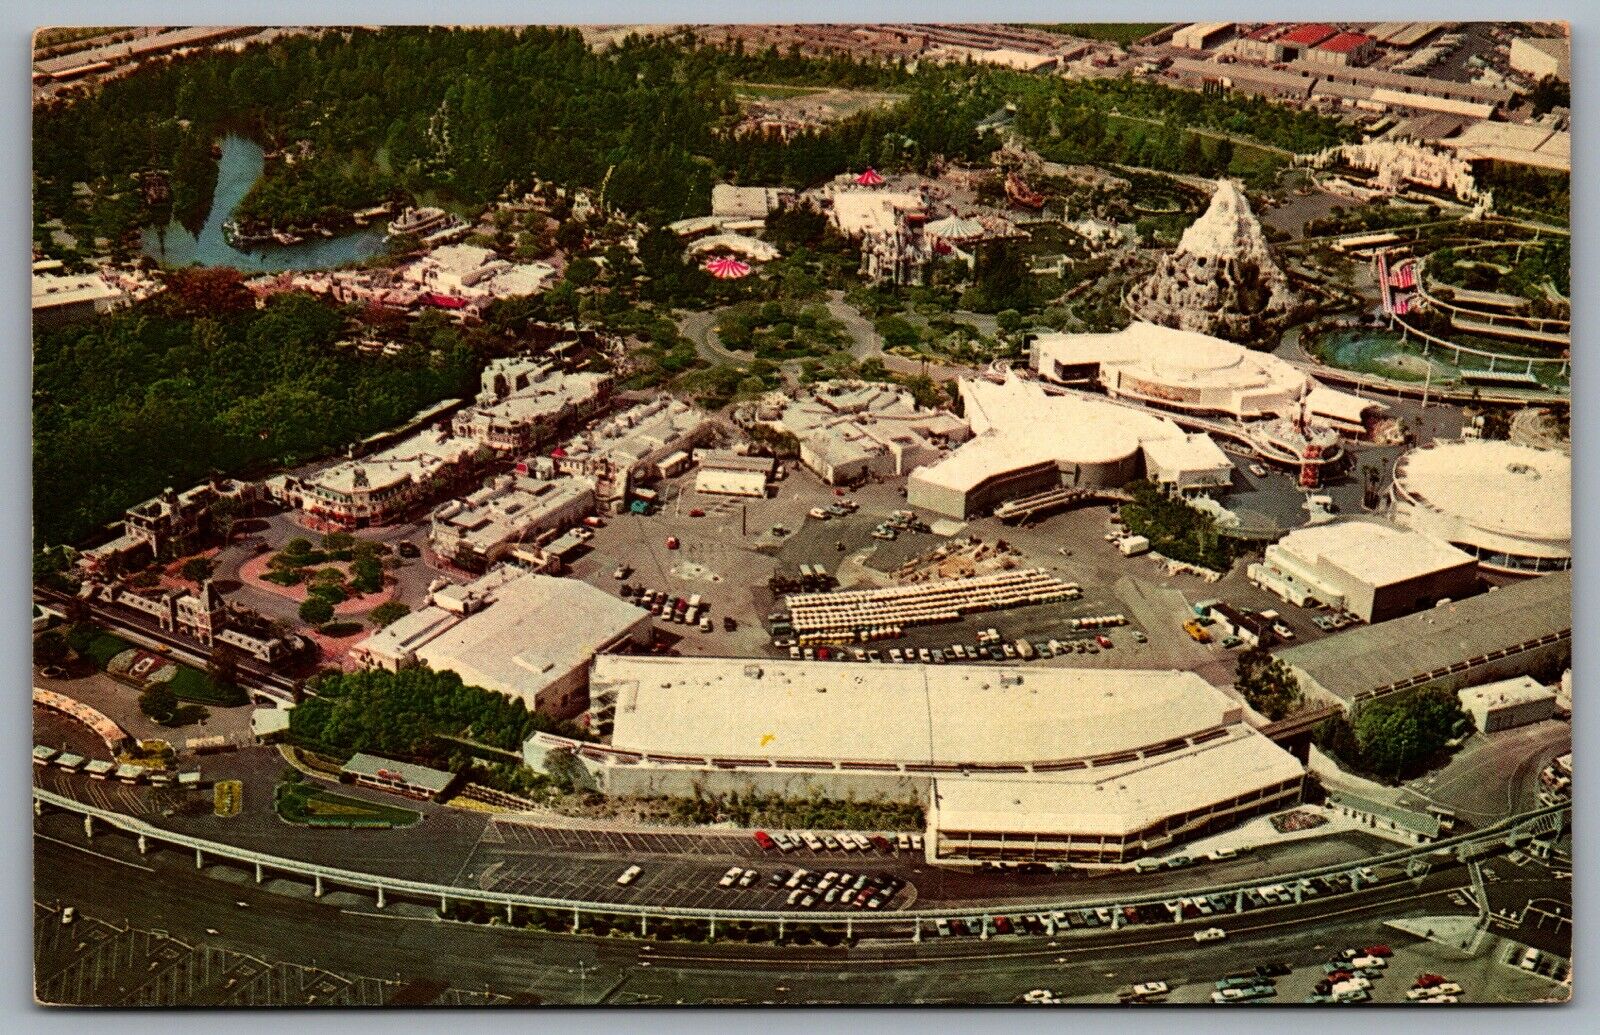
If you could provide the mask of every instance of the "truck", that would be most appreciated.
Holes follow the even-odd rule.
[[[1035,651],[1030,641],[1026,639],[1020,638],[1014,642],[1018,656],[1025,660],[1031,660],[1035,655]]]
[[[1118,550],[1126,557],[1131,557],[1143,554],[1150,550],[1150,542],[1147,536],[1140,535],[1128,535],[1119,540],[1117,544]]]
[[[1208,643],[1212,640],[1209,632],[1203,628],[1197,620],[1191,619],[1184,623],[1183,628],[1187,635],[1197,643]]]

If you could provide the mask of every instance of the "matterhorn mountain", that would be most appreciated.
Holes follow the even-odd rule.
[[[1287,317],[1297,302],[1285,275],[1272,256],[1264,232],[1237,183],[1222,178],[1206,212],[1185,231],[1176,250],[1162,257],[1154,273],[1128,291],[1127,308],[1136,318],[1167,326],[1245,342],[1267,333]]]

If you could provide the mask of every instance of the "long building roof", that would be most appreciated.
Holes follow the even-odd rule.
[[[1408,616],[1331,635],[1325,639],[1276,652],[1279,658],[1310,676],[1320,687],[1350,703],[1361,695],[1433,673],[1444,674],[1450,667],[1544,638],[1571,633],[1572,573],[1559,571]]]
[[[1242,706],[1192,672],[1171,670],[1116,671],[964,665],[940,666],[800,662],[728,658],[670,658],[604,655],[596,658],[591,677],[592,696],[615,694],[613,747],[624,750],[709,758],[991,765],[1089,758],[1130,751],[1242,722]]]

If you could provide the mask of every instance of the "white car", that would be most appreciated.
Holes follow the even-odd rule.
[[[617,878],[616,883],[620,886],[627,886],[633,883],[642,871],[640,866],[636,865],[631,865]]]
[[[734,866],[729,868],[718,882],[718,887],[725,888],[731,887],[738,880],[742,873],[742,867]]]
[[[800,835],[807,848],[813,852],[822,851],[824,847],[824,841],[812,833],[808,832]]]
[[[1158,981],[1134,985],[1132,991],[1135,996],[1145,997],[1168,994],[1169,986],[1164,982]]]
[[[1213,927],[1194,932],[1193,939],[1198,942],[1206,942],[1222,940],[1227,937],[1227,933],[1224,929]]]
[[[1380,957],[1370,956],[1361,956],[1351,960],[1351,966],[1357,970],[1376,969],[1381,969],[1387,966],[1387,961]]]
[[[76,915],[75,907],[71,906],[66,906],[61,913],[61,921],[62,925],[70,925],[75,921]]]

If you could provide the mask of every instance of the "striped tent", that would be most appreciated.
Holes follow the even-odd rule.
[[[704,267],[708,273],[719,279],[738,279],[748,275],[751,271],[751,266],[737,259],[724,256],[710,260]]]
[[[861,174],[856,179],[856,183],[861,186],[878,186],[885,182],[884,177],[876,172],[875,169],[869,167]]]

